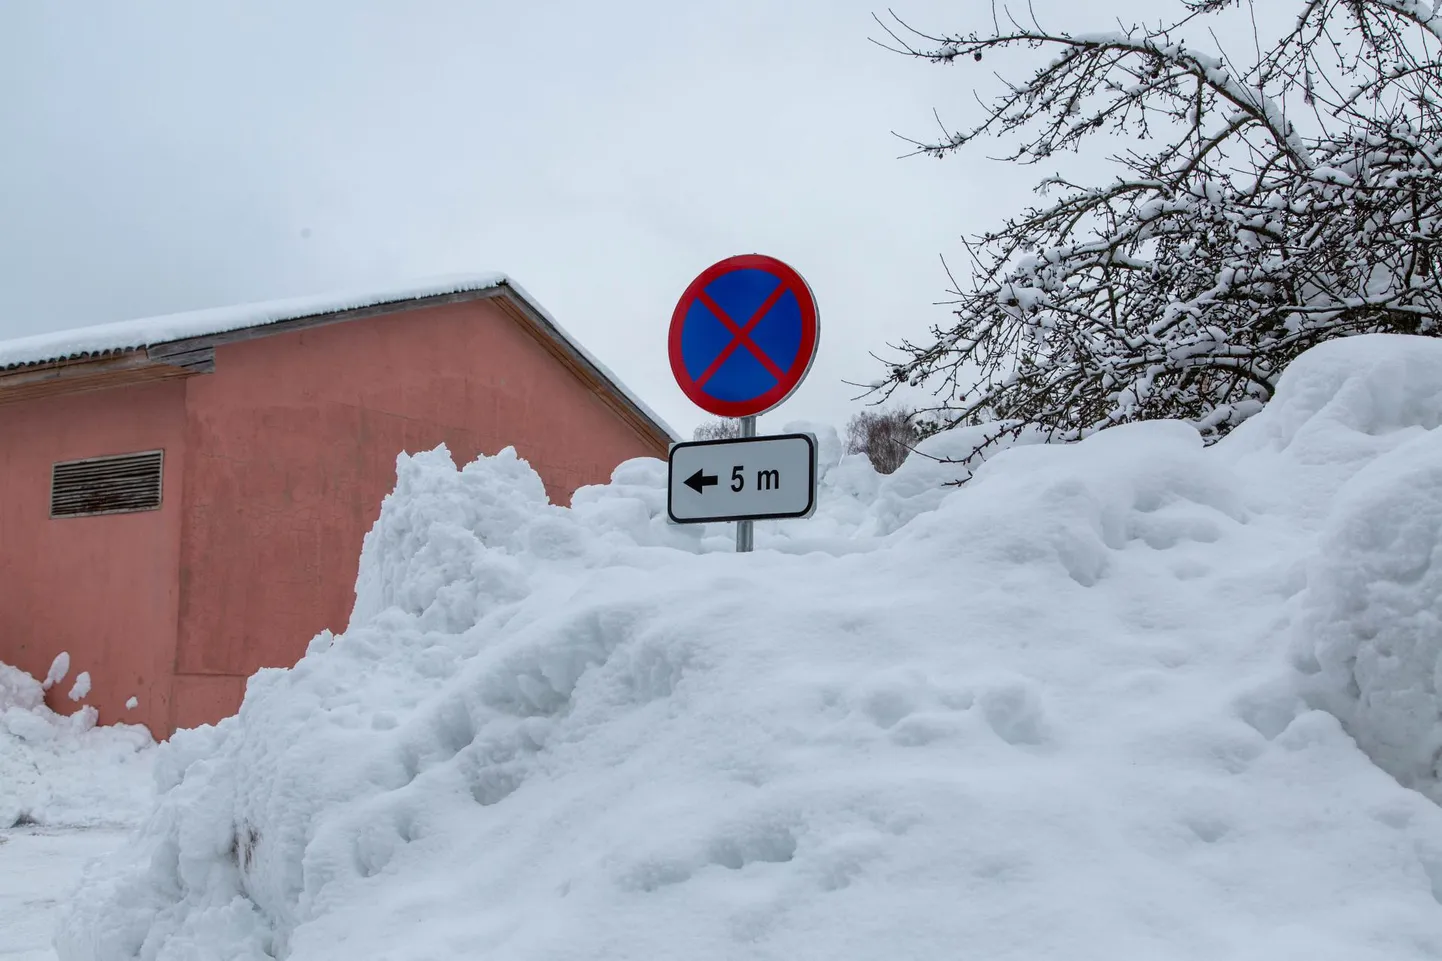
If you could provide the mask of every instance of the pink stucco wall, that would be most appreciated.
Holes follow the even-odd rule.
[[[157,733],[167,731],[171,712],[171,674],[175,653],[184,463],[184,383],[172,381],[107,391],[42,398],[0,407],[0,659],[42,678],[56,654],[66,650],[72,659],[69,677],[49,692],[48,703],[65,714],[78,708],[66,696],[79,672],[90,672],[93,688],[84,702],[99,707],[101,723],[121,721],[146,724]],[[165,449],[162,508],[156,511],[85,518],[49,519],[50,475],[53,462],[146,450]],[[134,711],[123,706],[131,696],[140,702]]]
[[[175,728],[218,720],[238,707],[246,677],[261,667],[291,665],[318,631],[346,627],[361,544],[394,480],[395,455],[447,443],[459,463],[512,444],[540,473],[553,500],[564,503],[581,484],[603,481],[618,462],[636,455],[664,456],[664,451],[631,428],[529,333],[484,299],[352,321],[220,346],[214,372],[158,386],[128,387],[0,407],[0,563],[8,596],[0,600],[0,658],[42,675],[57,650],[70,649],[78,670],[92,669],[102,721],[138,720],[162,737]],[[54,460],[149,448],[167,449],[166,502],[159,512],[67,521],[48,520],[49,468]],[[134,693],[141,708],[127,713],[121,705]]]
[[[235,710],[247,676],[263,666],[291,665],[317,631],[347,626],[361,542],[394,482],[395,455],[447,443],[459,464],[511,444],[540,472],[554,501],[565,502],[580,484],[604,481],[617,463],[632,456],[664,454],[643,440],[535,339],[488,301],[472,301],[277,335],[220,347],[214,373],[188,381],[186,412],[187,490],[179,574],[181,589],[173,726],[213,721]]]

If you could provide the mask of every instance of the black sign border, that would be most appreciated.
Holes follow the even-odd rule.
[[[668,450],[667,499],[667,513],[669,522],[679,525],[714,523],[732,523],[748,520],[767,520],[804,518],[810,516],[816,508],[818,447],[815,435],[810,433],[787,433],[741,438],[731,438],[673,443]],[[674,454],[677,450],[694,447],[714,447],[732,444],[760,442],[791,439],[804,439],[811,454],[808,460],[809,473],[808,482],[809,497],[805,511],[768,514],[749,514],[743,517],[726,516],[680,519],[674,514],[672,496],[674,485]]]

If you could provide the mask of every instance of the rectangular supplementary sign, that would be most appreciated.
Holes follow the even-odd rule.
[[[671,448],[668,464],[668,517],[678,524],[807,517],[814,511],[816,499],[816,443],[814,435],[801,433],[758,437],[678,443]]]

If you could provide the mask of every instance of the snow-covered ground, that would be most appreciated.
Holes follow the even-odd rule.
[[[99,827],[134,824],[151,805],[154,793],[151,772],[154,744],[146,728],[136,725],[95,726],[95,709],[84,706],[68,716],[55,713],[43,703],[44,688],[67,680],[68,655],[62,653],[43,682],[0,662],[0,831],[17,824],[32,824],[47,828]],[[72,700],[80,701],[89,686],[89,674],[80,674],[69,688]]]
[[[127,726],[95,728],[95,711],[83,708],[67,718],[43,706],[42,682],[0,662],[0,961],[40,961],[53,958],[52,937],[61,906],[78,883],[85,863],[115,850],[153,802],[151,763],[155,754],[150,736],[143,728]],[[69,658],[60,656],[45,681],[52,685],[65,680]],[[81,686],[70,686],[82,698]]]
[[[87,864],[116,850],[125,838],[125,830],[117,827],[59,828],[27,826],[0,830],[0,961],[53,961],[55,954],[52,944],[54,930],[63,904],[77,885]]]
[[[993,457],[964,489],[938,487],[956,468],[917,456],[884,479],[824,434],[822,507],[812,520],[758,526],[756,553],[734,555],[729,528],[674,528],[664,521],[664,464],[632,461],[565,510],[548,505],[536,474],[507,451],[457,470],[443,450],[400,460],[398,484],[365,544],[352,623],[342,636],[318,636],[296,668],[256,674],[237,718],[176,736],[155,753],[159,803],[138,832],[86,879],[58,929],[62,960],[177,959],[828,959],[1399,961],[1442,958],[1442,701],[1442,341],[1374,336],[1321,346],[1291,367],[1272,406],[1218,446],[1204,450],[1190,427],[1166,422],[1121,427],[1074,446],[1023,445]],[[931,456],[972,449],[964,432],[930,443]]]

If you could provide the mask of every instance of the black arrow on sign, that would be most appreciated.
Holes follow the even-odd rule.
[[[684,483],[698,493],[703,493],[706,487],[718,485],[719,479],[717,475],[705,475],[702,469],[698,469],[695,473],[685,480]]]

